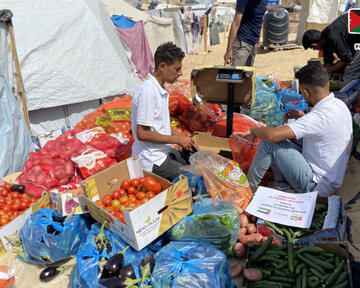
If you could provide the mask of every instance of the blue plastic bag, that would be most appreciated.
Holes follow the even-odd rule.
[[[145,248],[140,251],[137,251],[130,247],[128,248],[128,244],[121,240],[120,237],[109,231],[104,228],[104,233],[111,243],[111,247],[109,247],[100,253],[95,245],[94,238],[100,233],[100,226],[98,223],[94,225],[89,233],[85,243],[80,248],[76,256],[76,266],[75,266],[70,278],[71,287],[81,288],[90,287],[88,288],[101,287],[105,287],[98,283],[98,265],[100,258],[104,257],[107,260],[114,254],[127,248],[124,254],[124,265],[128,264],[132,264],[137,278],[141,278],[139,267],[141,261],[144,256],[153,254],[149,248]]]
[[[166,233],[169,239],[175,241],[200,241],[209,243],[215,246],[216,248],[229,255],[233,253],[233,247],[237,240],[240,229],[239,214],[229,201],[218,199],[213,199],[203,198],[193,204],[193,214],[185,217]]]
[[[203,176],[192,174],[194,173],[182,171],[181,174],[187,177],[189,187],[192,193],[192,197],[193,197],[197,198],[201,196],[208,195],[208,193],[207,193],[204,181]],[[175,179],[174,179],[172,183],[175,183],[179,181],[180,177],[180,176]]]
[[[270,80],[266,77],[256,77],[256,95],[255,102],[249,111],[242,110],[243,113],[247,115],[256,120],[265,124],[269,127],[276,127],[282,123],[282,117],[279,103],[276,91],[276,86],[274,82]]]
[[[213,246],[209,244],[201,242],[171,242],[155,254],[155,266],[151,278],[151,282],[154,288],[162,288],[167,287],[178,288],[197,288],[201,287],[212,288],[231,288],[236,287],[233,282],[231,276],[230,267],[226,257],[222,252],[218,250]]]
[[[304,111],[308,108],[308,106],[302,95],[291,89],[284,89],[278,93],[281,105],[281,109],[282,115],[283,115],[285,111],[292,109]]]
[[[22,259],[26,261],[39,264],[50,264],[70,257],[76,254],[80,246],[85,240],[89,230],[86,221],[87,215],[75,215],[68,218],[67,219],[58,213],[50,209],[46,208],[39,210],[33,214],[31,214],[20,231],[19,236],[21,240],[24,254]],[[63,220],[66,220],[62,223],[59,223]]]

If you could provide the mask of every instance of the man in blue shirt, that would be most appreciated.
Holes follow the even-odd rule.
[[[237,0],[236,13],[230,29],[227,48],[224,58],[225,65],[231,64],[234,66],[253,66],[256,53],[256,45],[258,42],[260,37],[260,33],[263,21],[263,17],[266,11],[267,0]]]

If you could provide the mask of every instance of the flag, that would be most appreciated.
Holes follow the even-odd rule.
[[[349,24],[348,22],[349,33],[358,34],[360,34],[360,9],[350,9],[348,18]]]

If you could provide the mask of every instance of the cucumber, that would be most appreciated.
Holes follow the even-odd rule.
[[[305,247],[300,249],[296,252],[297,255],[301,253],[308,253],[306,252],[313,253],[321,253],[325,251],[322,248],[313,246],[307,246],[309,247]]]
[[[344,282],[336,286],[331,286],[334,288],[344,288],[349,286],[349,284],[348,280],[345,280]]]
[[[287,277],[276,276],[272,276],[268,278],[271,281],[283,282],[293,284],[291,283],[295,283],[295,279],[294,279]]]
[[[309,266],[319,271],[320,273],[325,274],[325,270],[321,267],[302,255],[302,254],[298,253],[300,254],[297,254],[297,256],[299,259],[300,260]]]
[[[319,278],[315,276],[312,276],[308,278],[308,286],[311,288],[317,288],[320,282]]]
[[[301,279],[301,286],[302,288],[306,288],[307,286],[307,270],[305,266],[302,270]]]
[[[271,263],[272,262],[278,264],[282,264],[283,262],[283,260],[270,256],[264,255],[262,256],[259,258],[258,258],[256,262],[258,262],[267,261]]]
[[[294,273],[294,257],[293,244],[291,241],[288,245],[288,263],[289,269],[291,273]]]
[[[299,274],[296,279],[296,288],[301,288],[301,274]]]
[[[250,261],[254,261],[264,254],[265,252],[272,242],[273,238],[272,236],[269,236],[267,240],[261,247],[256,250],[254,254],[251,255],[250,260]]]
[[[348,275],[347,271],[344,271],[344,273],[343,271],[337,279],[334,285],[334,286],[338,286],[338,285],[342,284],[343,281],[347,280],[348,276]]]
[[[320,272],[313,268],[310,268],[311,273],[312,273],[317,277],[320,279],[318,280],[322,279],[323,276]]]
[[[302,254],[314,263],[326,269],[331,270],[335,269],[334,265],[331,264],[321,260],[317,258],[310,254],[306,253]]]
[[[273,223],[265,220],[263,220],[264,223],[271,228],[278,234],[281,236],[285,236],[284,235],[283,231],[279,228]]]
[[[305,266],[306,268],[306,264],[305,263],[301,263],[297,265],[295,271],[296,274],[300,274],[300,273]]]
[[[339,276],[341,272],[344,269],[345,265],[343,260],[341,263],[332,273],[326,280],[326,284],[329,285],[335,282],[335,281]]]

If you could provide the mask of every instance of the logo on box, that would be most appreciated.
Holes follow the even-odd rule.
[[[356,9],[350,9],[348,15],[348,29],[349,33],[354,34],[360,34],[360,9],[358,8],[354,8]]]

